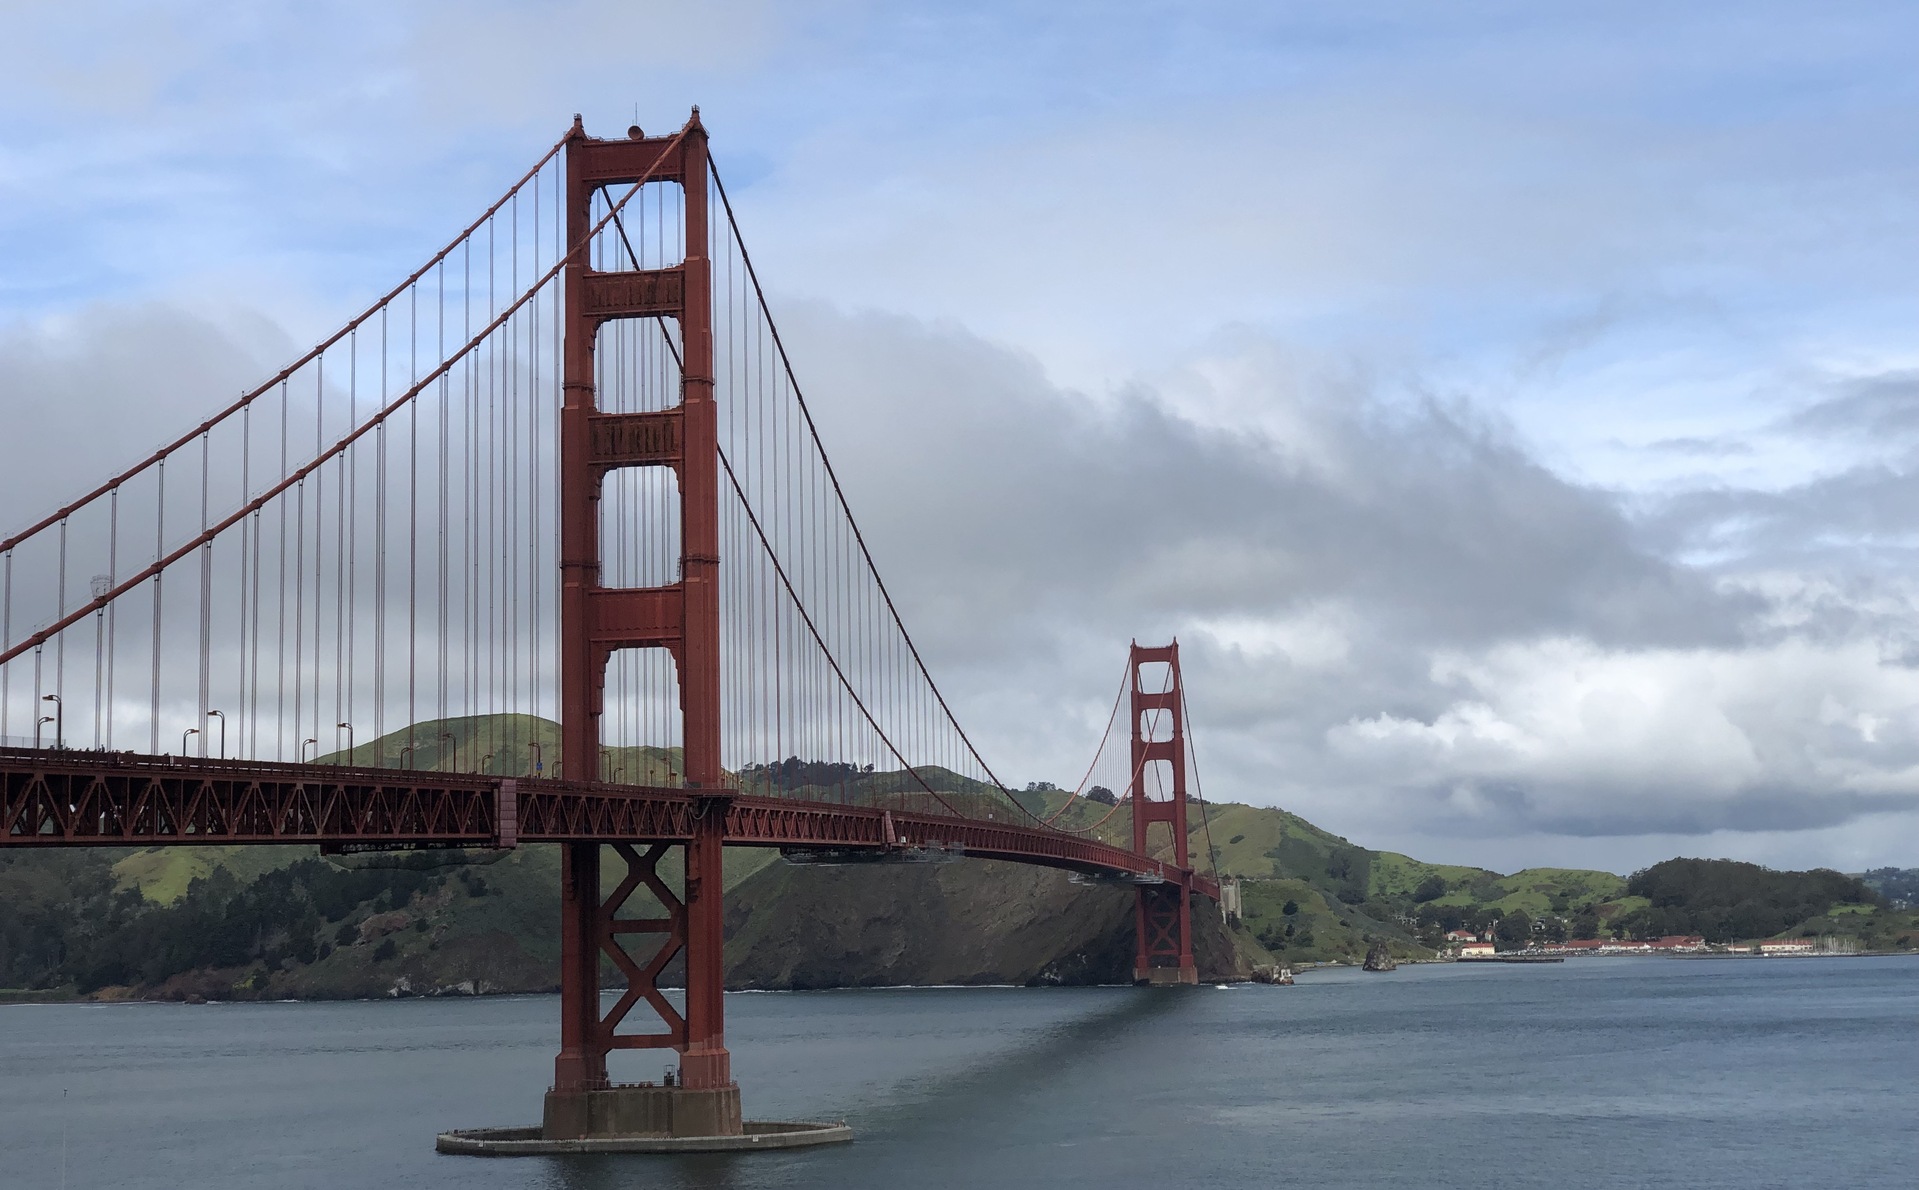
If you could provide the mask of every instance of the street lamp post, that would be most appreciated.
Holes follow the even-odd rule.
[[[208,710],[207,717],[218,718],[220,723],[219,748],[219,758],[223,760],[226,758],[226,718],[221,710]]]
[[[540,741],[529,741],[529,745],[533,756],[532,775],[537,777],[543,774],[543,755]]]
[[[410,742],[400,750],[399,757],[401,763],[401,767],[408,770],[412,769],[412,755],[414,751],[414,745]]]
[[[343,721],[337,724],[337,728],[345,730],[347,737],[347,760],[350,764],[354,759],[353,753],[354,749],[353,730],[351,724]]]
[[[485,773],[494,758],[495,753],[488,753],[483,756],[477,771]]]
[[[200,730],[196,727],[187,729],[183,731],[182,740],[182,748],[181,755],[183,759],[187,756],[188,744],[189,737],[200,734]]]
[[[308,738],[302,741],[300,755],[301,763],[307,763],[307,758],[306,749],[308,745],[315,745],[317,750],[317,738]]]
[[[45,723],[55,722],[55,716],[41,716],[36,723],[35,750],[39,750],[41,746],[41,741],[42,735],[41,728]]]
[[[458,746],[456,737],[450,732],[442,732],[440,738],[447,742],[452,760],[448,771],[458,771]]]
[[[58,694],[47,694],[42,697],[42,701],[54,703],[54,715],[51,717],[56,727],[54,746],[56,750],[63,748],[63,702]]]

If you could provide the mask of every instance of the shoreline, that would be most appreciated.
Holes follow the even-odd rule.
[[[164,1005],[361,1003],[557,996],[552,988],[468,992],[454,991],[391,995],[291,997],[184,997],[82,994],[58,989],[0,989],[0,1007],[58,1005]],[[1919,958],[1919,949],[1761,955],[1742,952],[1634,953],[1543,955],[1519,952],[1483,958],[1410,958],[1398,960],[1400,966],[1499,965],[1532,965],[1570,960],[1780,960],[1887,958]],[[1056,990],[1064,987],[1117,989],[1139,986],[1125,983],[1071,985],[990,983],[943,983],[880,985],[851,984],[828,987],[790,988],[728,988],[726,995],[800,995],[825,992],[936,991],[945,990]],[[1291,966],[1294,976],[1333,970],[1362,970],[1361,963],[1333,960]],[[1259,983],[1256,979],[1206,980],[1202,985],[1233,986]]]

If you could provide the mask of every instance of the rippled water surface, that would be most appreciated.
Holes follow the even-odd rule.
[[[1168,1187],[1201,1186],[1628,1187],[1911,1186],[1919,1183],[1913,1139],[1913,1080],[1919,1076],[1919,959],[1597,960],[1550,966],[1411,967],[1389,974],[1313,973],[1294,988],[910,990],[728,996],[729,1035],[749,1117],[848,1119],[856,1144],[796,1153],[674,1158],[474,1159],[435,1155],[437,1129],[536,1122],[556,1040],[557,1001],[547,997],[333,1004],[0,1006],[0,1187],[61,1187],[99,1187],[541,1187]],[[617,1077],[656,1077],[659,1060],[638,1058]]]

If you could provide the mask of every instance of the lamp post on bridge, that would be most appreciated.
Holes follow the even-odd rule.
[[[350,765],[354,760],[354,746],[353,729],[349,722],[342,721],[335,726],[346,731],[347,741],[346,759]]]
[[[36,723],[35,748],[36,751],[41,748],[41,728],[44,724],[56,721],[54,716],[41,716]]]
[[[226,718],[223,712],[219,710],[209,710],[206,715],[210,718],[217,718],[220,724],[219,747],[219,758],[223,760],[226,758],[226,748],[227,744],[226,735]]]
[[[313,745],[317,748],[318,739],[310,737],[302,741],[300,755],[300,760],[302,764],[307,763],[307,758],[306,749],[308,745]]]
[[[54,746],[56,751],[63,747],[63,704],[61,698],[58,694],[49,694],[42,696],[42,701],[54,703],[54,713],[51,717],[56,727]]]
[[[192,736],[201,734],[199,728],[195,727],[183,730],[182,741],[182,748],[181,755],[183,759],[187,756],[188,748],[188,740]]]
[[[458,772],[458,745],[456,737],[450,732],[442,732],[439,737],[448,744],[452,760],[448,770]]]

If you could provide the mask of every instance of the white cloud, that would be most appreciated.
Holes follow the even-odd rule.
[[[1214,649],[1233,652],[1249,662],[1287,666],[1316,671],[1338,671],[1346,668],[1352,657],[1352,634],[1363,625],[1351,608],[1330,602],[1301,609],[1294,614],[1267,617],[1245,616],[1202,618],[1194,622],[1193,629],[1209,639]]]
[[[1586,834],[1761,830],[1836,823],[1870,811],[1919,808],[1919,670],[1887,661],[1878,642],[1865,638],[1824,645],[1796,639],[1732,649],[1605,649],[1572,637],[1502,644],[1478,655],[1442,654],[1432,664],[1433,683],[1453,693],[1442,711],[1427,717],[1386,714],[1350,719],[1327,732],[1332,750],[1355,767],[1349,780],[1418,794],[1421,790],[1502,790],[1509,796],[1485,810],[1482,828],[1506,831],[1519,824]]]

